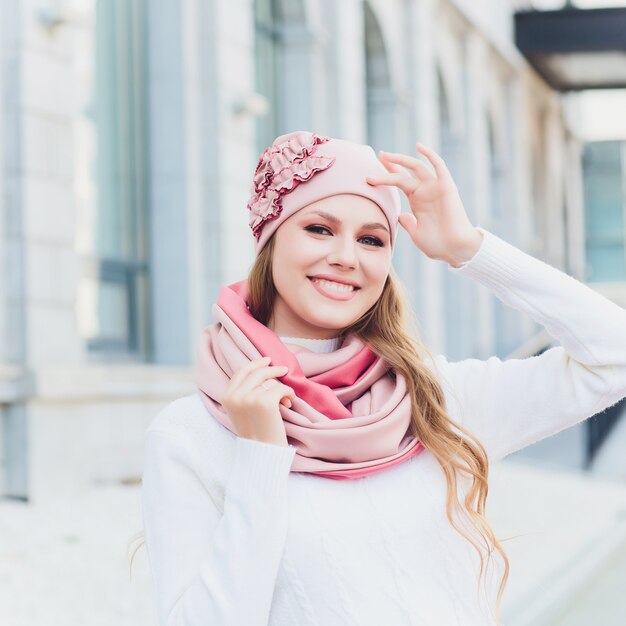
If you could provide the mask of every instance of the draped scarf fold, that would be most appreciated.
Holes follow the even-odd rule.
[[[399,372],[394,379],[383,361],[356,334],[348,334],[338,349],[328,353],[315,352],[303,346],[283,343],[277,334],[252,316],[247,305],[247,279],[220,288],[212,313],[218,321],[203,330],[197,350],[196,381],[201,399],[211,415],[234,434],[238,435],[231,419],[221,405],[221,400],[233,373],[249,361],[271,356],[271,365],[286,365],[290,370],[278,379],[296,392],[291,407],[279,406],[289,444],[297,448],[290,471],[309,473],[333,479],[354,479],[380,472],[406,460],[422,451],[425,447],[411,432],[411,405],[405,378]]]

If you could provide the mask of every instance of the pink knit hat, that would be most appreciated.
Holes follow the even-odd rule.
[[[371,146],[319,135],[305,131],[296,131],[278,137],[262,154],[256,168],[249,201],[247,207],[250,211],[250,226],[256,241],[256,257],[282,222],[299,210],[314,202],[333,195],[348,193],[360,195],[370,199],[377,203],[386,216],[390,229],[392,252],[395,243],[398,226],[398,217],[401,211],[399,190],[394,186],[368,184],[365,177],[389,173],[380,161]]]

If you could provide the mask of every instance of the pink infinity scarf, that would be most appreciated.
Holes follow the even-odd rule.
[[[329,353],[318,353],[296,344],[284,344],[276,333],[256,320],[250,313],[246,303],[247,279],[220,289],[217,301],[211,309],[218,322],[205,327],[198,347],[196,376],[200,397],[211,414],[224,426],[237,435],[233,424],[220,402],[232,374],[248,361],[266,356],[272,356],[271,365],[287,365],[290,371],[279,379],[293,389],[296,395],[291,408],[279,405],[289,443],[297,448],[290,471],[305,472],[333,479],[354,479],[380,472],[410,458],[423,450],[423,445],[410,431],[410,399],[404,377],[400,373],[393,379],[383,361],[356,335],[348,335],[339,349]]]

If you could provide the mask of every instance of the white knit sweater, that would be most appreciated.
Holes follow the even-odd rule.
[[[477,595],[478,557],[471,545],[450,526],[445,512],[446,480],[434,457],[427,451],[383,472],[356,480],[335,480],[289,471],[296,449],[236,437],[208,413],[197,393],[173,401],[155,417],[146,434],[142,493],[145,535],[160,623],[169,626],[483,626],[497,623],[490,614],[501,573],[501,560],[491,567],[487,594]],[[575,279],[514,247],[483,228],[482,247],[466,265],[450,269],[488,287],[503,302],[532,316],[560,343],[539,356],[523,359],[473,358],[451,363],[441,354],[428,363],[439,372],[451,418],[467,427],[484,443],[492,462],[589,417],[626,396],[626,311]]]

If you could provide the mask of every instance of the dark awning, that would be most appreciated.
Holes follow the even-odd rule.
[[[523,11],[515,14],[515,38],[517,46],[540,75],[556,90],[563,91],[590,89],[626,88],[626,8],[580,9],[565,8],[551,11]]]

